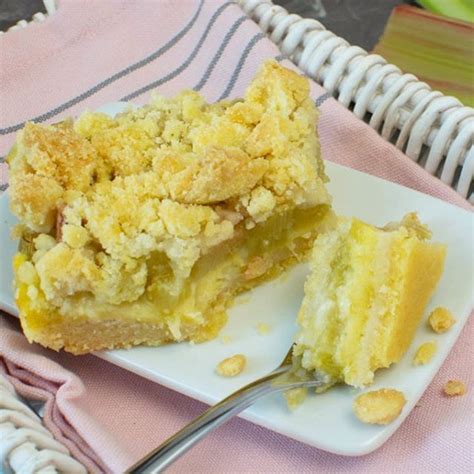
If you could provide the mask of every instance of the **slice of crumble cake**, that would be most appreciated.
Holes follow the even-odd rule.
[[[52,348],[78,353],[143,344],[155,345],[170,341],[202,341],[215,337],[226,320],[226,308],[232,303],[234,296],[280,274],[284,269],[306,258],[317,234],[331,227],[334,220],[316,133],[317,111],[310,98],[308,80],[272,61],[265,63],[241,99],[208,104],[197,92],[185,91],[174,98],[154,97],[147,106],[111,117],[101,113],[86,112],[77,119],[54,125],[27,124],[17,137],[16,143],[9,155],[11,209],[19,219],[20,250],[14,259],[16,296],[23,328],[28,339]]]

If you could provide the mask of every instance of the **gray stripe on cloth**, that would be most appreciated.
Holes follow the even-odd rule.
[[[277,55],[274,59],[278,62],[282,62],[281,61],[288,58],[285,55],[281,54]]]
[[[241,24],[245,21],[251,20],[248,16],[242,16],[233,24],[231,28],[226,34],[223,41],[220,46],[217,52],[214,56],[206,71],[197,85],[192,88],[198,92],[207,82],[214,69],[221,57],[225,49]]]
[[[9,186],[8,183],[4,183],[6,184],[0,185],[0,192],[1,192],[5,191],[8,187]]]
[[[113,75],[77,96],[55,108],[45,113],[30,119],[30,121],[38,122],[42,122],[55,116],[96,93],[119,79],[152,62],[161,56],[171,48],[187,34],[196,21],[203,7],[204,0],[201,0],[198,8],[191,19],[180,32],[179,32],[168,42],[153,53],[141,60],[129,66]],[[5,135],[20,130],[25,125],[25,121],[21,123],[0,129],[0,135]],[[227,5],[235,2],[228,2]]]
[[[318,107],[322,105],[326,100],[332,97],[332,94],[329,92],[327,92],[316,98],[315,103],[316,106]]]
[[[133,99],[152,89],[153,89],[173,79],[182,73],[193,61],[200,50],[216,21],[226,8],[235,2],[227,2],[219,7],[212,16],[205,30],[191,54],[178,68],[165,76],[160,78],[121,98],[120,101],[128,101]]]
[[[242,68],[248,56],[253,48],[259,41],[265,37],[264,33],[259,33],[254,35],[244,50],[242,55],[236,67],[226,88],[218,99],[221,100],[229,96],[240,74]]]
[[[240,25],[249,17],[244,16],[234,23],[233,27],[229,31],[226,35],[225,39],[220,48],[212,60],[205,73],[198,84],[192,89],[199,90],[205,85],[211,74],[213,70],[220,58],[225,48],[230,41],[231,38]],[[282,55],[278,55],[274,57],[274,60],[279,61],[286,58]],[[7,157],[2,156],[0,159],[0,163],[3,163]],[[320,96],[315,100],[317,101],[321,99],[325,100],[324,96]]]

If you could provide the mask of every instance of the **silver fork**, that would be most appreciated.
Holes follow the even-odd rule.
[[[291,347],[281,364],[269,374],[243,387],[207,410],[201,415],[178,432],[127,470],[127,474],[150,473],[159,473],[189,450],[193,446],[209,433],[251,405],[262,396],[272,393],[302,387],[321,387],[329,384],[327,375],[315,373],[314,377],[306,380],[292,376],[292,353],[293,347]]]

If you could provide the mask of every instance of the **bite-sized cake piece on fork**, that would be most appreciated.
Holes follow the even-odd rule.
[[[428,242],[432,232],[418,221],[415,213],[405,215],[401,223],[390,224],[382,228],[377,228],[356,219],[341,219],[336,229],[318,237],[315,242],[310,263],[311,271],[305,285],[305,296],[298,316],[299,330],[294,351],[295,365],[309,371],[317,370],[328,374],[331,380],[361,387],[371,383],[376,370],[399,361],[412,341],[427,304],[434,291],[443,271],[446,249],[445,245]]]
[[[54,125],[26,124],[9,156],[11,209],[21,222],[17,230],[23,244],[14,261],[16,297],[25,336],[48,347],[82,353],[108,348],[186,340],[201,341],[214,337],[226,321],[226,309],[238,293],[260,284],[307,257],[315,237],[334,223],[316,129],[318,113],[310,97],[308,80],[270,60],[263,65],[242,99],[208,104],[197,92],[185,91],[170,100],[156,95],[148,105],[110,117],[101,113],[83,113],[79,118]]]

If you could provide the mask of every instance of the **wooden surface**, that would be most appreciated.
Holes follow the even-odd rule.
[[[405,2],[401,0],[274,0],[274,3],[280,4],[290,12],[298,14],[305,18],[314,18],[321,22],[327,29],[344,38],[351,44],[360,46],[369,51],[373,48],[383,31],[391,11],[397,5]],[[321,11],[317,4],[322,4],[324,16],[320,17]]]
[[[0,31],[6,31],[9,27],[14,25],[20,20],[24,19],[29,21],[34,14],[38,12],[46,13],[42,0],[0,0]]]

